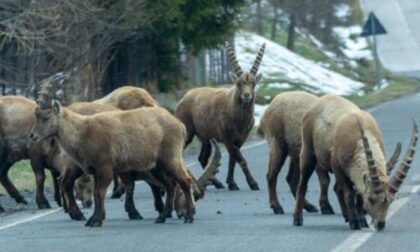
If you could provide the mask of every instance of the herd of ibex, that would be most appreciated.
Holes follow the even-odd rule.
[[[151,188],[154,199],[154,207],[159,213],[156,223],[161,223],[171,216],[173,209],[187,223],[193,222],[196,201],[203,198],[207,185],[212,184],[217,188],[224,188],[224,184],[215,178],[222,157],[217,142],[224,144],[229,155],[227,183],[229,190],[239,190],[234,178],[234,168],[237,162],[242,169],[251,190],[259,190],[259,186],[253,177],[240,150],[254,124],[255,88],[262,76],[258,72],[265,50],[265,43],[260,49],[250,71],[244,73],[230,45],[226,42],[226,47],[233,70],[229,75],[234,85],[230,88],[193,88],[179,102],[174,116],[166,110],[144,89],[128,86],[120,88],[100,99],[90,102],[77,102],[65,107],[53,98],[63,75],[56,75],[44,80],[36,101],[16,96],[0,97],[0,181],[10,195],[19,203],[27,203],[8,177],[8,171],[18,160],[29,159],[36,178],[36,202],[39,208],[51,208],[44,194],[45,168],[50,170],[53,177],[56,201],[74,221],[85,219],[76,202],[76,198],[81,199],[83,207],[90,207],[94,201],[94,212],[85,226],[100,227],[105,217],[104,201],[109,184],[114,180],[113,197],[118,197],[125,193],[125,209],[130,219],[142,219],[133,201],[133,193],[136,180],[144,180]],[[376,230],[384,229],[388,209],[409,169],[414,155],[418,134],[417,126],[414,120],[412,138],[406,155],[402,163],[391,179],[387,177],[395,166],[401,151],[400,143],[388,163],[385,157],[383,136],[373,117],[343,97],[331,95],[319,97],[300,91],[282,93],[275,97],[262,117],[258,133],[266,139],[269,146],[269,163],[267,177],[269,193],[269,203],[275,214],[283,214],[284,210],[278,201],[276,187],[278,175],[287,157],[291,157],[289,171],[286,179],[296,200],[293,223],[298,226],[303,224],[302,210],[317,212],[317,208],[305,199],[308,181],[314,170],[318,174],[321,190],[319,205],[322,214],[334,214],[328,199],[329,173],[334,173],[336,183],[334,187],[345,221],[349,223],[351,230],[369,226],[364,215],[369,214]],[[185,165],[182,155],[184,149],[192,140],[195,135],[201,143],[199,161],[204,170],[200,178],[195,178]],[[166,201],[161,200],[164,192]]]

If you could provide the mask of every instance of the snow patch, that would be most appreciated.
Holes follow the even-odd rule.
[[[341,20],[346,21],[347,19],[351,14],[351,7],[347,4],[340,4],[336,6],[335,7],[335,16]]]
[[[364,58],[369,60],[373,59],[371,51],[368,47],[368,43],[366,38],[360,37],[362,30],[362,26],[354,25],[356,26],[344,27],[334,27],[333,30],[338,39],[342,42],[343,46],[341,49],[346,56],[351,59],[360,59]]]
[[[270,83],[267,85],[270,88],[287,89],[292,87],[293,86],[288,83]]]
[[[236,34],[235,42],[236,54],[241,65],[244,70],[249,70],[254,62],[257,53],[262,43],[266,43],[266,50],[259,71],[267,78],[277,79],[282,78],[285,82],[289,81],[293,83],[300,83],[304,84],[305,88],[318,93],[323,93],[343,95],[356,92],[361,88],[363,84],[320,66],[313,61],[304,58],[288,50],[282,46],[270,40],[250,32],[241,31]]]
[[[255,120],[254,127],[258,127],[260,124],[261,118],[263,114],[268,107],[270,105],[265,105],[255,104],[254,113],[254,118]]]

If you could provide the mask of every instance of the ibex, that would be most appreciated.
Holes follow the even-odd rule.
[[[114,90],[114,91],[102,98],[92,101],[95,103],[111,105],[118,108],[122,110],[127,110],[141,107],[146,106],[150,107],[159,105],[157,101],[145,90],[142,88],[131,86],[124,86]]]
[[[93,101],[88,103],[84,102],[73,103],[71,107],[76,109],[83,110],[87,106],[94,108],[103,105],[107,107],[112,106],[119,109],[124,110],[128,110],[138,108],[145,106],[150,107],[159,105],[157,101],[145,90],[143,88],[131,86],[124,86],[116,89],[104,97]],[[119,176],[115,174],[113,182],[114,182],[114,187],[112,193],[111,198],[119,198],[124,193],[124,189],[120,182]],[[79,179],[76,183],[76,188],[82,188],[88,190],[88,184],[78,185]],[[90,194],[82,191],[77,191],[80,193],[77,195],[86,197]],[[88,178],[85,177],[82,181],[88,182]],[[151,184],[152,190],[157,190],[156,187],[155,189]],[[93,114],[92,112],[87,114]],[[157,203],[158,205],[161,203]]]
[[[191,90],[178,102],[175,115],[185,124],[187,131],[185,146],[189,144],[196,134],[202,145],[198,160],[203,168],[206,166],[211,150],[210,139],[215,139],[225,145],[229,154],[229,169],[227,179],[228,188],[231,190],[240,190],[234,180],[234,168],[236,163],[239,163],[246,177],[248,184],[252,190],[258,190],[259,188],[257,183],[249,171],[247,163],[240,151],[240,148],[245,141],[254,123],[255,86],[260,81],[262,74],[257,74],[265,49],[265,44],[263,44],[249,73],[243,71],[239,65],[235,55],[228,43],[226,45],[230,60],[234,68],[234,72],[230,72],[230,77],[234,84],[233,88],[195,88]],[[224,188],[223,184],[216,179],[212,181],[216,188]]]
[[[269,148],[269,164],[267,176],[267,180],[269,192],[269,200],[270,206],[275,214],[284,214],[283,209],[278,200],[276,188],[278,175],[287,157],[290,156],[289,170],[286,179],[294,198],[296,194],[296,190],[299,180],[299,157],[301,146],[301,119],[303,115],[309,108],[313,104],[317,101],[318,97],[303,91],[295,91],[282,93],[276,96],[272,101],[262,116],[258,132],[260,136],[264,136],[267,141]],[[331,213],[332,209],[327,197],[328,188],[328,184],[321,183],[322,187],[320,200],[321,212],[325,214]],[[318,212],[317,208],[305,200],[305,209],[309,212]],[[327,178],[329,179],[328,173]]]
[[[374,118],[367,112],[361,110],[351,102],[339,96],[327,95],[319,99],[304,115],[302,121],[302,147],[300,155],[301,174],[297,192],[297,200],[294,215],[294,225],[303,225],[302,210],[308,181],[314,169],[327,169],[331,167],[336,179],[336,193],[346,221],[348,221],[351,229],[358,229],[368,226],[364,214],[364,210],[371,216],[374,227],[378,230],[382,230],[385,226],[386,217],[389,206],[393,200],[410,167],[416,146],[418,131],[415,121],[410,145],[404,160],[394,176],[388,181],[383,139],[382,134]]]
[[[38,159],[44,162],[36,162],[36,167],[32,167],[41,173],[44,166],[53,168],[61,174],[63,173],[65,169],[80,170],[76,162],[63,151],[53,137],[51,137],[43,141],[42,148],[37,152],[42,154]],[[92,203],[93,193],[93,179],[85,173],[81,178],[77,179],[75,184],[76,194],[76,198],[81,200],[83,207],[90,207]],[[120,110],[113,106],[105,104],[100,104],[89,102],[76,102],[67,107],[70,110],[81,115],[91,115],[99,113]],[[156,210],[161,212],[163,208],[163,204],[160,195],[160,188],[150,184],[154,196],[159,195],[158,197],[155,197],[155,206],[157,206]],[[64,209],[75,207],[66,205],[76,203],[71,199],[63,205]],[[67,183],[67,190],[72,191],[73,189],[74,181]],[[114,178],[114,183],[119,180]],[[31,158],[36,158],[33,154]],[[115,187],[113,193],[116,192]]]
[[[191,189],[192,179],[186,168],[182,158],[182,151],[185,140],[185,127],[177,119],[164,109],[159,107],[147,107],[126,111],[107,112],[88,116],[83,116],[61,106],[58,101],[51,102],[51,98],[48,85],[44,85],[40,93],[38,105],[35,111],[35,124],[32,130],[31,139],[36,142],[52,136],[56,137],[63,149],[76,161],[83,171],[94,175],[95,187],[95,209],[94,213],[87,222],[85,226],[96,227],[102,226],[102,222],[105,217],[104,199],[108,185],[112,179],[114,172],[119,174],[124,184],[128,184],[125,178],[130,176],[132,171],[143,172],[152,172],[155,177],[164,184],[167,194],[165,206],[157,221],[161,223],[172,210],[174,195],[174,184],[166,178],[173,178],[180,186],[186,197],[186,208],[185,223],[192,223],[195,210]]]
[[[19,203],[27,204],[26,200],[22,196],[10,180],[7,173],[14,163],[24,159],[30,159],[32,167],[34,171],[36,180],[36,202],[39,208],[49,208],[50,206],[44,194],[44,185],[45,177],[44,168],[46,165],[45,161],[42,157],[42,144],[38,144],[30,148],[28,145],[29,135],[35,119],[34,114],[36,103],[26,98],[17,96],[5,96],[0,98],[0,181],[8,193]],[[61,204],[59,191],[59,187],[57,182],[58,172],[52,169],[51,173],[53,177],[55,193],[54,197],[58,204]],[[42,170],[37,168],[42,166]],[[1,212],[4,209],[0,207]]]
[[[159,106],[159,103],[144,89],[139,87],[131,86],[124,86],[116,89],[104,97],[93,101],[93,103],[98,104],[102,104],[111,105],[122,110],[128,110],[143,107],[143,106],[150,107],[155,106]],[[118,175],[114,175],[114,186],[111,198],[120,198],[124,191],[124,187],[119,183],[120,181]]]

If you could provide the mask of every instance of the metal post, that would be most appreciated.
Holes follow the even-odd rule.
[[[376,31],[375,22],[371,22],[371,26],[373,35],[373,49],[375,64],[375,79],[378,90],[380,90],[381,86],[381,81],[380,64],[378,55],[377,50],[377,46]]]

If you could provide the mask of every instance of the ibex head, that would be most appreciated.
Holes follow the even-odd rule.
[[[56,89],[59,84],[62,80],[61,74],[57,76],[53,76],[44,81],[38,94],[37,105],[35,112],[35,123],[32,129],[30,136],[33,142],[39,141],[56,134],[58,127],[58,118],[61,112],[61,105],[57,100],[53,100]]]
[[[207,165],[202,175],[196,180],[195,180],[193,175],[193,182],[192,186],[193,190],[193,194],[196,201],[204,197],[205,190],[208,185],[211,184],[211,179],[215,176],[218,171],[218,167],[220,166],[220,162],[221,156],[220,150],[215,140],[211,140],[212,148],[212,152]],[[175,193],[174,208],[179,218],[185,216],[186,212],[186,201],[184,193],[178,185]]]
[[[368,139],[365,134],[363,127],[359,122],[360,129],[367,161],[368,170],[369,171],[363,174],[363,178],[365,186],[365,192],[363,192],[364,208],[371,217],[372,219],[372,223],[377,230],[381,230],[385,228],[387,212],[390,205],[393,202],[395,195],[403,181],[410,167],[415,151],[418,135],[418,130],[416,122],[413,119],[413,130],[411,140],[405,157],[399,168],[386,186],[379,179],[377,169],[369,143]],[[393,158],[387,163],[392,162],[391,166],[395,165],[398,158],[398,156],[393,155]],[[392,170],[393,167],[388,167],[391,165],[387,165],[387,168]],[[397,144],[397,153],[399,148]]]
[[[262,74],[257,74],[265,49],[265,42],[261,47],[259,51],[252,67],[249,73],[243,72],[238,62],[235,54],[228,42],[226,42],[226,47],[230,62],[233,68],[233,72],[229,70],[229,74],[232,81],[236,85],[239,90],[240,94],[240,98],[243,103],[248,104],[252,102],[255,96],[255,88],[256,84],[261,80]]]

